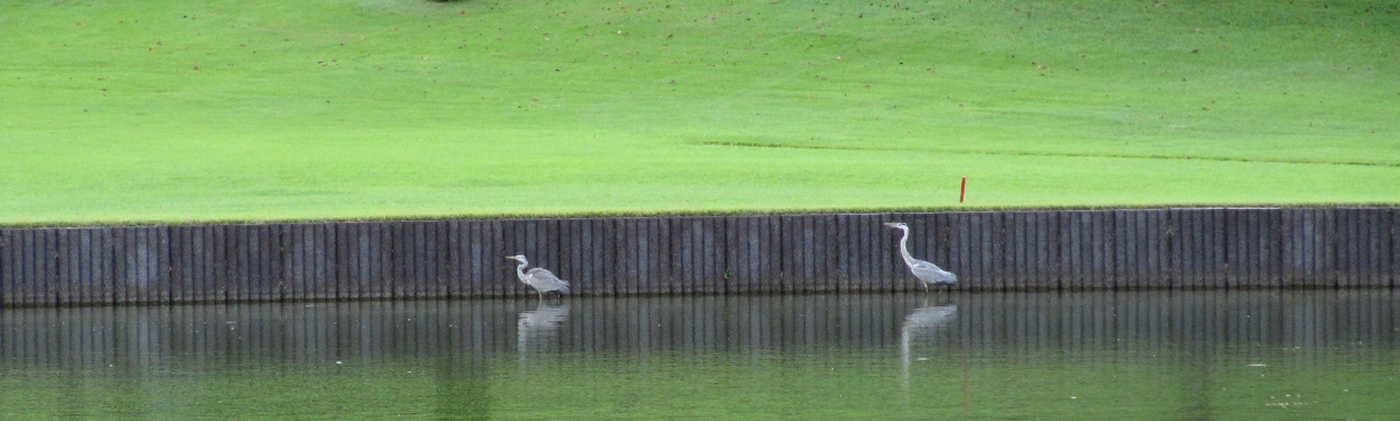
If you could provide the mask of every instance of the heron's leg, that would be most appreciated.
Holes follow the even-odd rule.
[[[930,292],[929,288],[929,284],[927,282],[923,282],[925,283],[922,283],[926,294]]]

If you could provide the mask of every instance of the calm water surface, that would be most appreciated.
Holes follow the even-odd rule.
[[[644,298],[593,298],[286,304],[0,310],[0,419],[784,419],[1400,419],[1400,296],[1389,290],[1343,291],[1015,293]]]

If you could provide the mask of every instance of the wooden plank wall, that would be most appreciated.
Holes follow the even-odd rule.
[[[477,220],[24,229],[0,229],[0,306],[379,299],[528,296],[534,292],[514,279],[515,263],[503,257],[520,253],[572,283],[573,293],[584,295],[650,295],[916,291],[924,288],[910,276],[898,254],[899,231],[880,224],[898,220],[911,226],[910,252],[958,274],[960,290],[1047,290],[1330,288],[1392,287],[1400,278],[1400,211],[1395,208],[1208,209],[972,212],[697,217]]]

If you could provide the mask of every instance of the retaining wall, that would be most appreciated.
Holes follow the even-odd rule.
[[[517,253],[571,281],[575,295],[869,292],[921,290],[898,256],[899,231],[880,225],[891,220],[909,223],[911,253],[959,274],[959,290],[1048,290],[1173,288],[1390,287],[1400,278],[1400,209],[1388,208],[1249,209],[1248,208],[971,212],[567,219],[405,221],[190,226],[0,229],[0,306],[517,296],[534,293],[515,279],[514,262],[503,258]]]

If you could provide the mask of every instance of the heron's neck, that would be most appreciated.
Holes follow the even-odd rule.
[[[903,235],[900,241],[900,248],[901,254],[906,264],[911,266],[914,264],[913,259],[910,253],[907,248],[907,243],[909,236],[909,229],[906,227],[902,227]]]
[[[527,267],[528,263],[524,262],[520,262],[517,267],[517,272],[519,279],[523,282],[525,278],[524,269]]]

